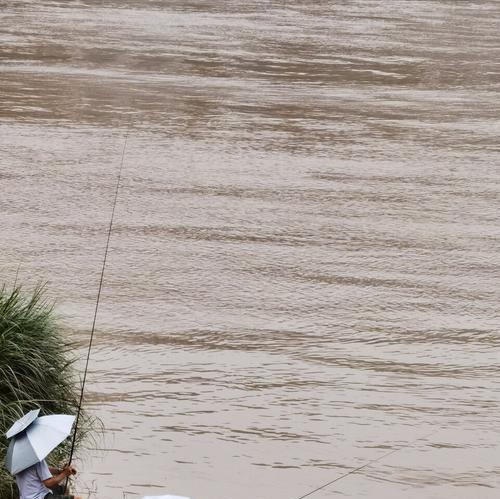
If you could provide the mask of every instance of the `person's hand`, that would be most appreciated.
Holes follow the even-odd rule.
[[[68,465],[64,467],[62,471],[65,475],[66,476],[74,475],[78,472],[77,471],[72,465]]]

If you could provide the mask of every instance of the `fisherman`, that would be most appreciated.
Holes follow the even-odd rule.
[[[65,487],[59,484],[71,475],[76,474],[76,469],[71,465],[67,465],[61,470],[54,468],[49,468],[45,460],[40,461],[15,475],[20,494],[20,499],[81,499],[80,497],[71,495],[65,495]]]

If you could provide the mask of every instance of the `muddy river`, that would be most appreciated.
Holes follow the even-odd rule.
[[[493,0],[77,0],[0,0],[0,281],[12,284],[16,276],[28,288],[44,281],[67,328],[82,346],[77,353],[83,360],[91,326],[114,190],[127,133],[123,170],[87,387],[86,409],[102,419],[106,431],[80,455],[77,491],[95,498],[124,499],[170,493],[200,499],[295,499],[396,448],[403,449],[309,496],[313,498],[498,499],[500,492],[500,219],[500,3]]]

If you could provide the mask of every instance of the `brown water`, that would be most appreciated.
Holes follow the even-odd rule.
[[[199,499],[294,499],[352,469],[423,436],[408,447],[310,496],[317,498],[498,498],[500,491],[499,331],[500,237],[500,3],[493,0],[330,0],[82,0],[78,1],[4,0],[0,1],[0,279],[12,284],[16,271],[28,287],[45,280],[69,327],[82,342],[88,339],[114,189],[127,127],[131,124],[88,385],[87,407],[105,422],[105,437],[81,461],[78,490],[95,489],[100,499],[176,493]]]

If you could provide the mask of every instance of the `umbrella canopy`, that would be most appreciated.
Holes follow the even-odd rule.
[[[14,436],[24,430],[36,420],[41,409],[36,409],[31,411],[26,414],[21,418],[14,423],[5,435],[8,439]]]
[[[25,431],[11,440],[6,456],[5,463],[6,467],[10,473],[14,475],[35,464],[41,461],[56,447],[68,437],[71,432],[75,417],[67,415],[51,415],[37,418]]]

